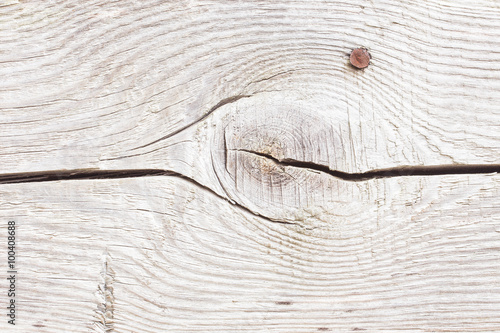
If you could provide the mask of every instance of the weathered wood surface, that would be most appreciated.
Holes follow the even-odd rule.
[[[393,179],[372,181],[374,191],[365,211],[355,208],[352,212],[318,211],[315,216],[290,225],[275,223],[253,216],[206,191],[196,188],[188,181],[172,177],[125,180],[85,180],[39,184],[15,184],[1,187],[1,208],[3,216],[15,216],[19,223],[19,320],[24,330],[45,332],[102,330],[103,323],[113,332],[245,331],[312,332],[327,328],[333,331],[351,331],[357,328],[372,331],[409,329],[413,331],[494,331],[499,329],[498,310],[500,306],[499,212],[500,176],[477,176],[448,176],[437,179]],[[402,190],[401,183],[412,190]]]
[[[283,161],[294,159],[350,173],[407,165],[500,164],[500,8],[496,1],[350,2],[298,1],[182,1],[4,2],[0,9],[0,176],[12,173],[155,169],[170,171],[171,175],[117,179],[86,179],[0,185],[0,214],[3,236],[8,219],[18,220],[18,331],[23,332],[210,332],[233,331],[277,332],[354,331],[428,331],[485,332],[500,331],[500,176],[496,174],[399,177],[350,182],[311,169],[280,165],[265,155]],[[349,66],[349,51],[361,45],[371,50],[372,64],[363,71]],[[2,319],[0,330],[15,330]],[[0,293],[7,289],[3,278]]]

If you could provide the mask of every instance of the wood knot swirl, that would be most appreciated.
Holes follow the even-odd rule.
[[[215,145],[212,153],[214,168],[220,183],[228,197],[258,214],[282,220],[284,216],[292,219],[299,219],[308,214],[318,216],[328,213],[328,206],[332,204],[346,203],[342,197],[345,192],[350,196],[359,189],[340,179],[314,169],[289,165],[287,161],[296,160],[333,169],[346,168],[348,148],[343,147],[342,129],[336,128],[336,124],[346,122],[343,115],[326,109],[319,109],[304,102],[294,101],[272,100],[267,97],[264,103],[256,99],[245,99],[231,105],[232,109],[218,126]],[[342,207],[335,209],[337,214],[351,214]]]

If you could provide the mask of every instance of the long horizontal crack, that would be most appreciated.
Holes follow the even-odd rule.
[[[281,166],[290,167],[303,168],[322,172],[346,181],[364,181],[379,178],[386,178],[402,176],[427,176],[457,174],[477,174],[500,173],[500,165],[483,165],[479,164],[463,165],[408,166],[380,169],[359,173],[350,173],[334,170],[332,170],[327,166],[311,162],[307,162],[291,159],[284,159],[280,160],[270,155],[258,152],[242,149],[236,149],[236,151],[244,152],[268,159]],[[40,182],[67,180],[90,179],[110,179],[131,178],[155,176],[172,176],[181,178],[197,186],[214,194],[218,197],[227,201],[245,211],[274,223],[291,224],[296,223],[272,219],[254,212],[246,207],[234,202],[228,198],[222,196],[213,190],[191,178],[174,171],[155,169],[104,170],[92,169],[77,169],[75,170],[63,170],[32,172],[14,173],[0,175],[0,184],[6,184]]]
[[[481,164],[470,164],[466,165],[462,164],[425,166],[406,166],[378,169],[360,173],[349,173],[336,170],[332,170],[327,166],[310,162],[306,162],[287,158],[280,160],[268,154],[242,149],[235,150],[262,157],[272,161],[278,165],[300,168],[304,168],[321,172],[326,173],[330,175],[348,181],[362,181],[379,178],[387,178],[403,176],[426,176],[460,174],[477,174],[500,173],[500,165],[496,164],[487,165]],[[106,179],[129,178],[152,176],[174,176],[193,181],[192,179],[174,171],[155,169],[102,170],[94,169],[77,169],[75,170],[62,170],[18,173],[9,173],[0,175],[0,184],[42,182],[64,180],[89,179]]]
[[[119,170],[78,169],[74,170],[63,170],[35,172],[13,173],[0,175],[0,184],[14,184],[21,183],[44,182],[65,180],[100,179],[114,179],[133,178],[155,176],[170,176],[183,179],[200,188],[209,192],[243,210],[251,214],[271,222],[290,225],[295,225],[296,223],[273,219],[267,217],[254,212],[248,208],[233,201],[219,194],[210,188],[200,183],[195,180],[180,173],[173,171],[157,169],[141,169]]]
[[[489,165],[477,164],[471,164],[467,165],[461,164],[424,166],[406,166],[378,169],[360,173],[349,173],[336,170],[332,170],[327,166],[310,162],[306,162],[287,158],[281,160],[267,154],[243,149],[236,149],[239,151],[248,153],[272,160],[276,165],[308,169],[322,172],[347,181],[364,181],[379,178],[387,178],[405,176],[431,176],[440,175],[463,174],[477,174],[500,173],[500,165],[496,164]]]
[[[0,175],[0,184],[20,183],[41,182],[64,180],[87,179],[105,179],[128,178],[165,175],[176,175],[177,173],[169,171],[154,169],[143,169],[121,170],[109,170],[87,169],[78,169],[76,170],[61,170],[36,172],[14,173]]]

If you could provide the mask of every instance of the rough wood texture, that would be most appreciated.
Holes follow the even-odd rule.
[[[13,3],[2,7],[1,64],[2,119],[1,162],[2,172],[101,167],[106,159],[141,154],[134,164],[141,169],[155,161],[159,167],[172,159],[157,150],[164,146],[164,142],[142,149],[130,150],[150,143],[199,120],[221,101],[251,95],[258,112],[271,111],[267,106],[269,100],[287,101],[311,115],[330,112],[337,121],[327,126],[343,139],[342,156],[331,155],[329,162],[346,171],[353,171],[409,164],[478,163],[500,163],[498,124],[500,113],[497,98],[500,88],[500,10],[496,1],[420,2],[345,2],[287,1],[265,4],[255,1],[236,2],[210,1],[97,1],[91,2],[62,1],[47,3],[31,2]],[[348,55],[359,44],[369,48],[373,58],[369,70],[357,71],[350,67]],[[131,162],[125,159],[115,163],[115,167],[129,167]],[[258,100],[266,90],[273,95]]]
[[[314,165],[351,174],[390,167],[462,164],[500,165],[500,7],[496,1],[271,1],[64,1],[5,1],[0,7],[0,177],[13,173],[20,178],[34,172],[66,175],[74,173],[125,172],[123,179],[84,179],[0,185],[0,239],[6,236],[5,223],[10,219],[18,220],[18,331],[22,332],[273,332],[358,331],[485,332],[500,331],[500,178],[499,174],[404,177],[347,181],[313,169]],[[373,55],[369,68],[357,71],[349,63],[350,50],[363,46]],[[136,170],[155,170],[163,175],[131,178]],[[0,301],[5,304],[6,279],[0,278]],[[285,164],[291,160],[304,162],[304,168]],[[13,330],[1,319],[0,331]]]
[[[25,331],[58,332],[98,330],[104,323],[111,331],[122,332],[205,332],[238,331],[313,332],[322,329],[338,332],[364,329],[370,331],[409,329],[413,331],[499,331],[498,310],[500,306],[499,212],[500,176],[478,176],[450,176],[428,179],[415,178],[374,180],[371,185],[380,192],[365,201],[366,212],[354,209],[355,214],[318,211],[315,218],[300,220],[291,225],[275,223],[253,216],[185,180],[172,177],[125,180],[88,180],[39,184],[16,184],[3,186],[0,193],[2,214],[15,217],[19,221],[20,313],[19,321]],[[412,189],[394,193],[393,188],[401,189],[400,182]]]

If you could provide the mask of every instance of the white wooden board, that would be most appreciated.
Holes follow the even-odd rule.
[[[26,332],[288,332],[343,331],[500,332],[500,179],[498,174],[421,176],[345,181],[314,169],[325,167],[350,174],[403,166],[474,165],[500,166],[500,6],[497,1],[226,1],[181,0],[177,1],[5,1],[0,4],[0,242],[7,255],[7,221],[14,219],[18,225],[17,327],[0,320],[0,330]],[[349,52],[363,45],[373,55],[370,67],[358,71],[349,64]],[[7,305],[7,271],[0,262],[0,303]],[[63,181],[23,182],[34,175],[57,174]],[[104,179],[67,179],[70,174],[94,173]],[[145,170],[166,171],[166,175],[145,177]],[[311,166],[299,168],[285,164],[293,159]],[[108,179],[113,171],[125,171],[121,179]],[[13,173],[20,183],[4,184]],[[136,171],[144,177],[131,177]]]

